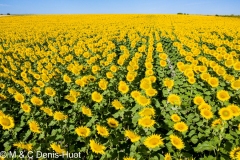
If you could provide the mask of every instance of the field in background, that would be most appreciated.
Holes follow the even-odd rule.
[[[8,151],[19,150],[48,153],[55,152],[60,154],[81,152],[82,159],[117,159],[132,160],[149,159],[153,160],[164,159],[221,159],[240,159],[240,77],[240,19],[228,17],[180,15],[146,15],[46,15],[1,17],[0,23],[0,150]]]

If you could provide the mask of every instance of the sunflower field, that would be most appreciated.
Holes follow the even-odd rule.
[[[61,154],[80,152],[82,160],[99,160],[186,160],[190,159],[203,160],[240,160],[240,18],[208,16],[180,15],[29,15],[27,16],[18,16],[0,17],[0,151],[13,151],[34,152],[39,151],[47,153],[54,152]]]

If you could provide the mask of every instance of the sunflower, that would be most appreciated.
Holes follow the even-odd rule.
[[[72,103],[76,103],[78,99],[76,96],[69,94],[71,95],[66,95],[65,98],[66,99],[70,101]]]
[[[166,155],[165,153],[164,160],[172,160],[170,153],[167,153]]]
[[[166,67],[167,63],[165,60],[160,60],[159,64],[160,64],[161,67]]]
[[[185,147],[183,142],[182,139],[177,136],[173,135],[170,135],[170,140],[173,146],[174,146],[179,150],[183,149]]]
[[[234,70],[239,71],[240,71],[240,61],[236,61],[238,62],[235,62],[233,66]]]
[[[59,111],[58,111],[54,113],[53,118],[58,121],[60,121],[64,120],[68,118],[68,116]]]
[[[105,153],[104,149],[105,151],[106,147],[100,144],[99,144],[93,140],[90,140],[90,147],[93,152],[97,154],[103,154]]]
[[[145,90],[146,95],[150,97],[152,97],[156,95],[157,94],[157,90],[152,88],[148,88],[150,89]]]
[[[150,99],[149,99],[144,96],[140,95],[141,96],[138,96],[136,100],[138,104],[145,107],[146,106],[150,104],[151,103]]]
[[[108,118],[107,121],[108,125],[113,128],[117,128],[119,123],[118,122],[118,121],[113,118]]]
[[[239,90],[240,88],[240,79],[238,80],[236,80],[231,83],[231,87],[236,90]]]
[[[31,98],[31,101],[33,105],[40,106],[43,104],[43,101],[39,98],[35,96]]]
[[[126,76],[126,80],[129,82],[132,82],[135,78],[135,74],[134,73],[136,72],[128,72]]]
[[[71,78],[67,75],[65,74],[63,77],[63,81],[67,83],[70,83],[71,82]]]
[[[202,109],[200,115],[201,113],[201,116],[208,120],[212,118],[213,118],[213,114],[211,110],[207,109]]]
[[[190,77],[189,76],[188,81],[190,84],[194,84],[196,81],[197,80],[193,77]]]
[[[75,82],[75,84],[79,85],[80,87],[84,87],[86,84],[86,82],[82,79],[77,79]]]
[[[168,56],[166,53],[160,53],[159,56],[159,58],[163,60],[167,60]]]
[[[199,111],[200,110],[205,109],[211,110],[212,109],[210,105],[204,102],[198,106]]]
[[[112,72],[116,72],[118,69],[116,65],[112,65],[110,68],[110,69]]]
[[[218,112],[222,120],[231,120],[229,119],[233,118],[233,114],[231,109],[229,108],[224,107],[220,109],[219,112]]]
[[[36,121],[33,120],[28,123],[29,125],[30,130],[35,133],[41,133],[41,131],[39,125]]]
[[[24,90],[27,95],[30,95],[31,93],[31,91],[29,87],[24,87]]]
[[[103,100],[103,96],[99,93],[95,91],[92,93],[92,100],[99,103]]]
[[[230,99],[230,96],[228,92],[224,90],[221,90],[217,92],[217,98],[221,101],[226,101]]]
[[[146,108],[142,109],[139,113],[139,114],[141,117],[148,116],[154,116],[155,115],[155,111],[154,108]]]
[[[106,75],[108,79],[112,79],[114,76],[112,72],[107,72]]]
[[[150,136],[149,136],[145,139],[144,144],[147,148],[152,149],[158,147],[159,147],[159,146],[164,144],[163,141],[162,137],[158,134],[154,134]]]
[[[126,130],[124,135],[132,141],[130,142],[136,142],[140,140],[140,136],[133,132],[134,131]]]
[[[151,69],[148,70],[147,71],[146,69],[145,74],[147,77],[153,75],[154,73],[155,72]]]
[[[106,79],[101,79],[98,84],[98,85],[102,90],[106,90],[107,89],[108,81],[104,80]]]
[[[75,97],[79,97],[80,96],[80,92],[74,91],[76,90],[71,89],[70,91],[70,95]]]
[[[62,149],[60,145],[55,143],[51,143],[50,145],[51,147],[56,153],[61,154],[66,154],[66,151],[63,149]]]
[[[86,127],[82,126],[78,127],[75,129],[75,131],[78,135],[79,136],[84,137],[88,137],[90,134],[90,129]]]
[[[180,122],[181,120],[181,118],[176,114],[172,114],[171,117],[172,121],[176,122]]]
[[[53,112],[51,108],[47,107],[42,107],[39,109],[43,111],[49,116],[53,116]]]
[[[45,94],[51,97],[55,96],[56,92],[55,90],[50,87],[46,87],[48,88],[45,88]]]
[[[209,73],[202,73],[200,76],[201,79],[205,81],[208,81],[210,77],[211,77]]]
[[[188,125],[187,127],[186,123],[182,122],[179,122],[175,123],[173,127],[174,127],[174,129],[180,132],[184,132],[188,130]]]
[[[5,88],[5,84],[4,83],[0,83],[0,88],[3,89]]]
[[[44,82],[40,81],[37,81],[37,85],[42,88],[45,86]]]
[[[135,90],[136,91],[132,91],[131,94],[132,98],[137,99],[137,97],[141,95],[141,93],[140,92]]]
[[[31,143],[27,143],[25,144],[22,142],[19,142],[15,143],[12,145],[20,149],[25,149],[29,151],[33,150],[32,149],[32,144]]]
[[[24,112],[29,113],[31,110],[31,106],[25,103],[23,104],[21,104],[21,108],[22,108]]]
[[[164,86],[171,90],[174,85],[174,81],[168,78],[165,78],[163,82]]]
[[[138,124],[143,127],[148,128],[152,127],[155,123],[155,120],[151,119],[151,117],[150,116],[147,116],[143,117],[138,120]]]
[[[1,102],[2,100],[6,100],[7,98],[5,95],[0,93],[0,98]]]
[[[236,156],[237,160],[240,160],[240,152],[236,154],[238,155]]]
[[[180,106],[181,104],[181,99],[178,95],[172,94],[171,93],[168,97],[167,101],[171,104],[173,105],[177,105]]]
[[[18,93],[14,95],[15,100],[20,103],[23,103],[25,100],[24,96],[22,94]]]
[[[5,115],[1,109],[0,111],[0,117]]]
[[[104,137],[108,137],[109,135],[108,129],[104,126],[96,125],[96,126],[98,133],[99,134]]]
[[[2,112],[3,115],[0,116],[0,124],[3,128],[5,131],[7,129],[8,130],[14,127],[15,125],[13,117],[6,115],[5,116]]]
[[[124,81],[120,81],[118,86],[118,90],[123,94],[127,93],[129,91],[129,87],[128,86]]]
[[[112,106],[117,110],[125,109],[123,108],[125,107],[121,104],[122,103],[117,100],[115,100],[112,102]]]
[[[39,94],[41,93],[41,88],[37,87],[33,87],[32,89],[34,93]]]
[[[92,112],[91,109],[85,106],[80,107],[82,108],[82,113],[87,116],[90,117],[92,116]]]
[[[240,115],[240,109],[237,105],[233,104],[229,105],[226,107],[229,108],[232,112],[233,116],[237,116],[236,117]]]
[[[216,125],[221,125],[222,124],[222,120],[220,118],[215,120],[214,120],[211,125],[213,127],[218,126]]]
[[[145,78],[141,80],[140,83],[140,88],[144,90],[146,90],[150,88],[152,88],[152,83],[150,79],[149,78]]]
[[[219,82],[218,78],[214,77],[210,77],[208,80],[208,83],[212,86],[210,87],[215,87],[213,88],[218,87],[219,83]]]
[[[200,105],[205,102],[202,96],[195,96],[194,101],[193,99],[194,103],[194,104],[199,105]]]
[[[231,160],[232,159],[236,159],[238,154],[240,153],[240,147],[236,147],[232,149],[230,153]]]

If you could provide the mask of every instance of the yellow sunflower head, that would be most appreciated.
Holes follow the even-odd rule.
[[[61,154],[66,154],[66,151],[63,149],[62,149],[60,145],[55,143],[51,143],[50,146],[56,153]]]
[[[99,134],[104,137],[108,137],[109,135],[108,129],[105,127],[100,125],[96,125],[96,126],[98,133]]]
[[[226,107],[224,107],[220,109],[219,112],[218,112],[222,120],[229,120],[233,118],[233,114],[231,109]]]
[[[161,136],[157,134],[154,134],[150,136],[145,139],[144,144],[146,147],[152,149],[160,146],[164,144],[163,140]]]
[[[170,140],[173,146],[174,146],[179,150],[183,149],[185,147],[183,142],[182,139],[177,136],[173,135],[170,135]]]
[[[174,129],[180,132],[184,132],[188,130],[188,127],[186,123],[182,122],[178,122],[176,123],[175,123],[173,127],[174,127]]]
[[[22,106],[21,107],[24,112],[29,113],[31,110],[31,106],[25,103],[20,105]]]
[[[14,127],[15,125],[13,117],[7,115],[3,115],[1,116],[0,117],[0,124],[4,130],[8,130]]]
[[[134,132],[130,130],[126,130],[124,135],[132,141],[130,142],[136,142],[140,140],[140,136],[135,133]]]
[[[201,113],[201,116],[208,120],[212,118],[213,118],[213,114],[211,110],[207,109],[202,109],[200,115]]]
[[[217,92],[217,96],[218,100],[223,101],[228,101],[230,98],[230,96],[228,92],[224,90],[221,90]]]
[[[118,121],[113,118],[108,118],[107,121],[108,125],[113,128],[117,128],[119,124]]]
[[[92,100],[99,103],[103,100],[103,96],[99,93],[95,91],[92,93]]]
[[[79,136],[84,137],[88,137],[90,134],[90,129],[86,127],[82,126],[78,127],[75,129],[75,131],[78,135]]]
[[[150,116],[145,116],[143,117],[138,120],[138,124],[143,127],[148,128],[152,127],[155,123],[155,119],[154,121]]]
[[[53,116],[55,120],[60,121],[64,120],[68,118],[68,116],[63,113],[59,111],[55,112]]]
[[[93,152],[97,154],[104,154],[105,152],[106,147],[98,143],[93,140],[90,140],[90,147]]]

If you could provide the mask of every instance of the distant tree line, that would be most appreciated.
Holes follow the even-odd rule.
[[[240,17],[240,15],[233,15],[235,14],[227,15],[220,15],[216,14],[215,16],[228,17]]]
[[[181,15],[188,15],[190,14],[184,13],[179,12],[179,13],[176,14]]]
[[[10,15],[10,13],[5,14],[8,15]],[[1,13],[0,15],[5,15]]]

